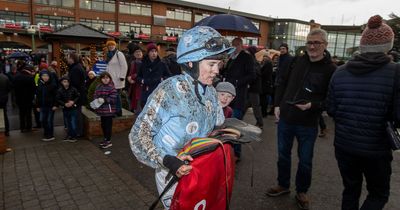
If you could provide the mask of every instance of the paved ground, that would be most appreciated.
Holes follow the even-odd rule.
[[[263,132],[263,142],[255,142],[251,144],[252,150],[247,146],[243,146],[243,157],[236,170],[236,175],[232,200],[231,205],[231,210],[271,210],[275,209],[284,210],[298,210],[294,197],[295,193],[276,198],[271,198],[264,195],[266,189],[276,183],[276,175],[277,171],[276,166],[277,157],[276,144],[276,126],[273,119],[270,117],[264,120],[265,124]],[[315,147],[314,164],[312,186],[309,193],[312,200],[312,209],[317,210],[333,210],[340,209],[340,203],[342,187],[341,179],[334,156],[333,149],[333,133],[332,122],[328,120],[328,125],[330,129],[328,136],[318,139]],[[113,160],[152,193],[157,194],[154,181],[154,171],[148,167],[138,163],[130,151],[129,145],[127,139],[128,132],[113,135],[113,145],[112,152],[110,156]],[[397,210],[400,205],[400,167],[400,154],[394,154],[391,196],[385,210]],[[292,170],[295,174],[297,164],[296,145],[293,150],[293,163]],[[254,118],[249,112],[244,119],[248,122],[255,123]],[[252,164],[254,167],[254,184],[252,188],[251,184],[251,170]],[[98,144],[100,139],[93,141]],[[365,196],[365,190],[363,190],[363,199]],[[254,161],[252,161],[252,155],[253,153]],[[294,183],[293,177],[291,182]]]
[[[59,140],[49,143],[40,142],[40,132],[35,132],[31,134],[22,134],[18,131],[13,131],[9,142],[15,151],[0,156],[0,202],[0,209],[40,209],[138,209],[147,209],[146,205],[155,198],[156,192],[154,181],[154,170],[137,162],[130,150],[127,137],[129,131],[113,135],[113,148],[109,150],[111,154],[107,156],[96,146],[100,139],[96,139],[91,143],[85,140],[74,144],[63,143]],[[267,188],[276,183],[276,126],[272,118],[264,119],[263,141],[250,144],[252,148],[243,146],[243,157],[236,170],[236,176],[231,206],[232,210],[271,210],[275,209],[294,210],[298,209],[294,200],[294,193],[277,198],[271,198],[264,195]],[[332,122],[328,120],[330,131],[328,136],[317,140],[315,148],[313,176],[312,186],[309,193],[312,199],[312,210],[329,210],[340,209],[340,200],[342,188],[341,180],[333,152]],[[394,154],[391,196],[385,210],[396,210],[400,204],[400,162],[400,154]],[[295,148],[293,154],[293,173],[295,173],[297,161]],[[56,138],[61,139],[63,135],[63,128],[58,126]],[[254,165],[254,186],[250,186],[251,169]],[[251,123],[256,123],[249,112],[244,119]],[[362,196],[365,197],[365,189]]]
[[[9,144],[13,149],[13,151],[0,156],[0,209],[147,209],[149,204],[155,199],[154,195],[147,190],[135,179],[126,172],[89,141],[83,140],[73,143],[65,143],[60,140],[64,132],[62,127],[56,127],[56,142],[40,142],[41,132],[37,131],[32,133],[21,133],[17,131],[13,131],[9,140]]]

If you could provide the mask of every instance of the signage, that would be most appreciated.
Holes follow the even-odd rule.
[[[72,16],[74,16],[74,12],[71,10],[62,8],[46,7],[36,7],[36,12],[50,12],[60,14]]]

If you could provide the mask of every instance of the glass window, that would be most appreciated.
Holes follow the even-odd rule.
[[[122,4],[124,2],[119,2],[121,3],[119,6],[119,11],[120,13],[129,14],[130,13],[130,9],[129,5]]]
[[[175,11],[175,19],[179,20],[183,20],[184,15],[182,11]]]
[[[109,12],[115,12],[115,3],[109,3],[105,2],[104,5],[104,11]]]
[[[40,4],[44,4],[48,5],[49,4],[48,0],[35,0],[35,3]]]
[[[61,0],[47,0],[49,1],[49,5],[54,6],[61,6]]]
[[[103,6],[104,6],[103,2],[93,1],[92,2],[92,9],[95,10],[103,11]]]
[[[87,9],[91,9],[91,1],[87,0],[80,0],[80,8]]]
[[[131,14],[140,15],[141,13],[141,8],[139,6],[133,5],[131,7]]]
[[[65,7],[74,7],[75,5],[75,1],[73,0],[63,0],[62,2],[62,6]]]
[[[167,10],[167,18],[170,19],[175,19],[175,11]]]
[[[184,13],[184,17],[183,20],[187,21],[191,21],[192,20],[191,13]]]
[[[152,12],[151,14],[151,7],[142,7],[142,15],[147,16],[151,16]]]

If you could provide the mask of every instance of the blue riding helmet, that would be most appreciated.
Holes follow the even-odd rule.
[[[195,62],[203,60],[205,58],[219,54],[225,52],[229,54],[233,52],[234,48],[230,46],[229,41],[222,37],[221,34],[214,29],[210,27],[206,26],[197,26],[190,29],[183,34],[180,39],[178,44],[177,51],[177,63],[183,64],[189,62]]]

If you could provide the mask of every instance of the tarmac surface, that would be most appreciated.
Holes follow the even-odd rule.
[[[139,209],[147,209],[157,195],[154,178],[154,170],[138,162],[130,150],[128,142],[128,131],[116,134],[112,136],[113,146],[110,150],[100,150],[97,145],[101,138],[90,141],[82,139],[76,143],[67,143],[60,141],[64,135],[64,128],[60,126],[55,128],[56,141],[50,142],[40,142],[42,130],[29,133],[21,133],[17,130],[12,131],[7,144],[14,150],[0,156],[0,209]],[[294,195],[294,177],[297,167],[296,143],[292,152],[292,194],[272,198],[265,195],[266,190],[271,186],[276,184],[276,176],[277,172],[276,125],[271,115],[264,119],[263,141],[250,143],[251,147],[242,146],[242,159],[237,166],[233,193],[230,210],[271,210],[275,209],[290,210],[297,210]],[[311,198],[311,209],[318,210],[329,210],[340,209],[342,185],[341,179],[334,155],[333,140],[333,128],[332,121],[326,117],[329,129],[327,137],[317,139],[314,152],[313,179],[309,194]],[[391,185],[391,197],[384,210],[397,210],[400,205],[400,157],[399,153],[394,153],[393,170]],[[245,121],[254,124],[255,120],[250,110],[245,117]],[[366,197],[366,191],[364,187],[361,201]],[[252,166],[254,183],[251,187]],[[110,155],[104,155],[105,151],[111,151]]]

